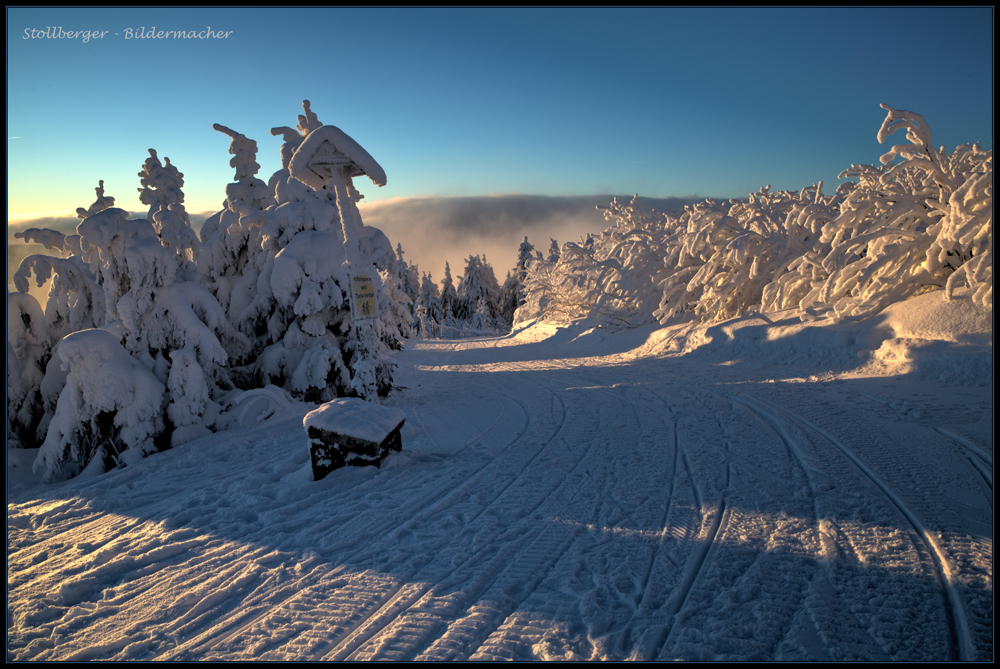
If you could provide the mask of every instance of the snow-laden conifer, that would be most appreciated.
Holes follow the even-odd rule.
[[[415,275],[382,232],[361,223],[352,177],[364,172],[381,186],[385,173],[363,149],[338,129],[321,124],[306,100],[296,128],[275,128],[272,133],[283,137],[281,170],[271,178],[271,191],[257,178],[256,143],[219,124],[214,127],[230,137],[236,180],[226,190],[225,210],[207,220],[200,243],[183,208],[183,176],[167,159],[163,165],[153,149],[140,172],[140,201],[150,206],[148,220],[131,220],[98,185],[96,203],[77,212],[82,219],[75,236],[31,228],[20,236],[68,257],[28,256],[15,275],[16,293],[8,294],[8,437],[21,445],[44,444],[35,468],[50,480],[76,474],[90,463],[127,462],[168,444],[178,445],[231,423],[219,409],[239,403],[239,393],[275,382],[302,398],[324,400],[351,393],[372,399],[389,391],[394,366],[388,353],[410,335],[412,299],[403,288]],[[366,273],[375,289],[375,313],[359,321],[351,312],[350,277]],[[45,310],[26,292],[31,278],[41,285],[50,280],[51,288]],[[102,399],[93,395],[114,376],[118,385]],[[300,146],[317,153],[297,155]],[[315,181],[321,171],[330,183]]]
[[[274,204],[274,199],[267,186],[255,176],[259,168],[256,158],[257,144],[240,133],[216,123],[212,128],[231,137],[229,151],[233,156],[229,163],[236,171],[235,182],[227,185],[224,209],[206,220],[201,230],[202,254],[198,264],[199,282],[206,286],[220,302],[232,323],[251,338],[256,338],[254,324],[245,312],[258,294],[258,281],[264,261],[261,257],[264,253],[261,230],[264,220],[264,210]]]
[[[227,188],[226,210],[203,229],[207,259],[200,267],[202,279],[216,293],[236,326],[254,342],[237,378],[240,387],[250,388],[263,381],[277,384],[308,398],[330,398],[351,393],[358,370],[358,334],[351,317],[349,299],[349,267],[368,268],[379,293],[379,318],[370,326],[376,330],[371,342],[379,361],[364,367],[367,375],[373,369],[377,380],[364,387],[380,387],[384,393],[392,381],[385,351],[399,348],[401,340],[410,334],[409,298],[400,286],[402,270],[385,234],[360,222],[354,203],[362,197],[348,178],[340,195],[331,187],[313,188],[292,175],[292,160],[309,135],[324,127],[305,100],[296,128],[273,128],[271,134],[282,137],[282,168],[269,181],[275,197],[265,198],[259,181],[252,176],[258,168],[255,160],[256,144],[222,125],[215,128],[234,138],[230,148],[238,182]]]
[[[43,415],[41,385],[52,351],[53,342],[42,310],[36,299],[25,292],[7,293],[7,414],[8,428],[19,446],[31,448],[35,444],[35,434]]]
[[[90,329],[71,334],[61,341],[58,354],[61,364],[68,373],[65,387],[59,396],[58,404],[33,469],[48,481],[60,480],[78,474],[94,459],[112,458],[121,463],[133,462],[157,449],[153,439],[163,431],[162,413],[164,386],[153,373],[130,355],[110,332],[98,329]]]
[[[417,303],[418,307],[424,308],[424,320],[419,321],[421,324],[421,335],[425,338],[432,335],[426,330],[434,325],[441,325],[444,321],[444,314],[441,305],[440,292],[436,284],[429,273],[423,275],[421,282],[421,288]]]
[[[483,311],[486,315],[487,324],[483,325],[484,328],[492,328],[499,308],[499,286],[492,268],[485,260],[476,255],[468,258],[465,272],[456,291],[458,296],[456,313],[456,317],[460,320],[471,323],[478,311]]]
[[[555,264],[560,258],[560,251],[559,246],[557,242],[554,238],[550,238],[549,254],[545,261]]]
[[[140,201],[150,207],[147,218],[160,238],[162,245],[176,256],[180,270],[193,273],[196,266],[201,245],[198,237],[193,229],[183,204],[183,174],[165,158],[165,165],[161,164],[154,148],[149,150],[149,154],[139,175],[142,188],[138,189],[140,194]]]
[[[442,312],[444,315],[444,324],[451,326],[454,320],[457,307],[458,297],[453,281],[449,263],[446,262],[444,277],[441,283],[441,288],[440,297]]]
[[[397,243],[396,252],[398,266],[397,269],[400,279],[400,286],[403,292],[410,298],[411,306],[416,306],[421,289],[421,282],[417,265],[407,263],[404,258],[404,253],[401,243]]]
[[[521,284],[518,278],[517,272],[510,272],[509,270],[505,281],[500,290],[498,316],[498,321],[502,321],[502,329],[509,329],[512,325],[514,321],[515,313],[519,305],[519,294],[521,291]]]

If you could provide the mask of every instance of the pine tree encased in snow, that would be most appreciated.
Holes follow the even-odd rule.
[[[176,256],[181,270],[194,272],[200,250],[200,242],[191,225],[183,204],[183,174],[165,158],[166,165],[161,164],[154,149],[149,149],[150,157],[146,159],[142,171],[138,174],[142,186],[139,190],[141,202],[150,206],[147,219],[153,226],[163,245]]]
[[[165,388],[155,375],[131,356],[111,333],[104,330],[92,329],[70,334],[60,342],[58,356],[68,376],[46,436],[33,467],[47,481],[59,480],[76,475],[97,456],[113,457],[124,463],[132,462],[156,450],[154,438],[163,431],[162,406]]]
[[[257,178],[256,143],[218,124],[214,128],[230,136],[237,182],[226,188],[225,210],[205,222],[200,242],[183,208],[183,175],[167,160],[162,165],[153,149],[140,172],[140,201],[150,206],[149,220],[130,220],[99,185],[95,204],[77,211],[82,220],[75,235],[32,229],[20,235],[70,257],[29,256],[14,275],[18,293],[8,294],[8,441],[24,446],[44,443],[34,468],[50,481],[78,474],[93,460],[95,471],[107,462],[130,462],[168,444],[178,445],[233,422],[219,414],[223,406],[239,406],[239,393],[277,382],[301,397],[325,400],[350,393],[373,399],[391,388],[393,365],[387,354],[410,335],[412,301],[403,286],[416,272],[398,257],[384,233],[361,223],[352,177],[366,173],[379,185],[386,183],[384,172],[364,150],[338,129],[320,124],[306,101],[296,129],[278,128],[273,133],[284,136],[282,169],[271,178],[271,189]],[[350,276],[366,273],[376,289],[377,312],[371,320],[355,321],[350,313]],[[52,278],[45,312],[27,292],[30,275],[41,285]]]
[[[52,355],[52,340],[40,305],[26,290],[7,294],[7,411],[8,433],[14,437],[14,443],[21,447],[32,447],[35,442],[36,433],[44,413],[41,392],[46,367]]]
[[[305,100],[297,128],[273,128],[271,134],[283,136],[282,167],[269,181],[274,197],[269,203],[260,194],[255,157],[256,143],[220,125],[215,128],[234,138],[230,149],[239,182],[227,188],[226,210],[209,220],[203,230],[206,261],[198,266],[203,280],[217,296],[235,325],[253,341],[251,353],[243,359],[235,379],[240,387],[252,388],[262,381],[276,383],[306,398],[325,400],[357,391],[355,380],[366,393],[385,393],[391,385],[391,367],[385,352],[401,347],[400,340],[410,335],[409,296],[400,289],[401,276],[406,272],[383,233],[362,223],[355,204],[362,197],[353,187],[352,177],[364,173],[352,159],[364,164],[377,182],[384,182],[384,173],[365,151],[335,127],[322,125]],[[379,318],[365,327],[375,332],[361,337],[350,315],[349,279],[351,268],[368,271],[378,289]],[[361,364],[366,355],[377,357],[374,364]]]
[[[444,318],[443,323],[449,326],[453,325],[458,301],[458,296],[453,281],[450,269],[450,264],[446,262],[444,278],[442,279],[440,295],[441,307]]]
[[[496,317],[499,310],[499,298],[500,288],[492,268],[485,260],[476,255],[468,258],[466,269],[457,289],[457,303],[455,315],[459,320],[480,323],[475,329],[489,329],[494,327]]]

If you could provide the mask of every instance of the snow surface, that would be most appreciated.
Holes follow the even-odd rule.
[[[324,404],[306,415],[303,420],[303,426],[307,434],[310,427],[375,443],[381,443],[387,435],[403,423],[406,416],[401,409],[377,405],[357,398],[341,398]]]
[[[993,314],[962,294],[950,303],[939,290],[896,305],[863,322],[800,321],[796,311],[748,315],[723,323],[650,326],[616,331],[584,324],[526,324],[507,337],[411,342],[396,357],[399,389],[383,401],[406,414],[402,452],[389,454],[380,468],[349,466],[313,483],[302,420],[316,405],[270,401],[261,392],[239,407],[238,428],[192,441],[103,475],[44,486],[30,471],[37,450],[8,450],[8,660],[345,660],[392,659],[993,660]]]

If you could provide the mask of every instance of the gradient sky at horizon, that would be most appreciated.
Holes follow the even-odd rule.
[[[924,114],[940,147],[976,142],[993,149],[993,8],[866,9],[136,9],[7,8],[8,217],[89,207],[99,178],[121,207],[139,211],[137,174],[151,147],[183,171],[188,209],[219,209],[234,171],[228,165],[229,138],[211,129],[217,122],[257,140],[262,180],[278,169],[281,140],[268,132],[274,126],[294,126],[304,98],[323,123],[339,126],[369,151],[389,175],[386,188],[358,182],[368,201],[428,195],[440,197],[516,193],[566,196],[611,193],[674,196],[742,197],[768,183],[776,189],[797,189],[823,179],[827,194],[835,190],[837,174],[853,163],[873,163],[889,148],[874,140],[885,113],[879,103]],[[126,30],[230,30],[227,40],[125,39]],[[104,39],[24,39],[25,30],[109,30]]]

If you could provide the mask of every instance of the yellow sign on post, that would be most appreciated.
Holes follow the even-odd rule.
[[[351,280],[352,290],[351,294],[352,298],[351,303],[352,317],[355,321],[371,319],[377,315],[375,290],[373,280],[369,275],[362,273],[352,275]]]

